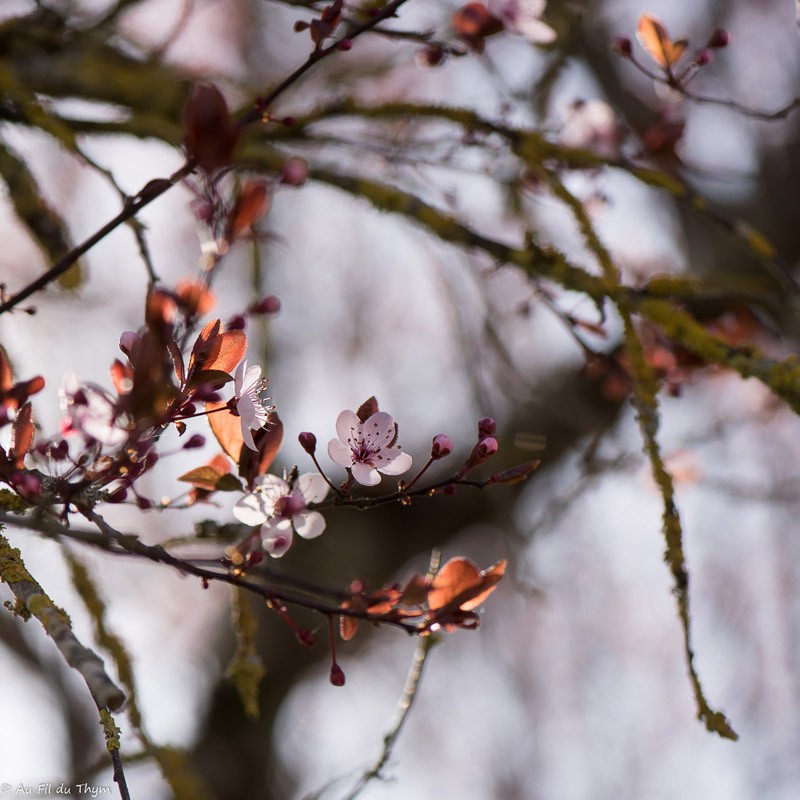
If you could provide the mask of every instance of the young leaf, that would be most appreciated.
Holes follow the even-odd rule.
[[[186,482],[206,491],[242,491],[242,486],[239,480],[228,471],[223,471],[212,465],[203,465],[187,472],[176,479],[182,482]]]
[[[432,581],[428,597],[429,608],[433,611],[449,608],[467,611],[477,608],[492,592],[504,574],[507,563],[503,560],[482,572],[470,561],[462,557],[456,557],[444,564]]]
[[[20,408],[12,427],[11,446],[9,454],[16,468],[21,469],[23,466],[24,458],[30,448],[33,440],[34,430],[34,425],[32,421],[32,406],[28,401]]]
[[[683,39],[673,42],[670,37],[664,25],[654,16],[647,14],[642,14],[637,25],[637,37],[641,45],[658,65],[667,70],[671,70],[672,66],[678,61],[688,46],[688,39]]]
[[[207,402],[205,408],[208,414],[208,419],[211,429],[225,453],[238,465],[244,443],[241,428],[240,418],[229,410],[221,410],[227,405],[225,401]]]
[[[265,474],[275,459],[282,443],[284,429],[283,424],[277,413],[273,411],[270,414],[264,427],[254,433],[253,437],[257,450],[255,451],[245,448],[241,449],[239,464],[239,473],[251,487],[256,477]]]

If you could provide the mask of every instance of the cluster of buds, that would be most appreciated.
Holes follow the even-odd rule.
[[[695,51],[693,55],[688,55],[689,40],[685,38],[672,40],[665,26],[654,16],[647,14],[641,14],[637,28],[637,39],[648,54],[661,70],[668,85],[674,88],[680,88],[686,84],[700,68],[712,62],[713,58],[713,51],[727,47],[733,41],[730,32],[721,28],[714,30],[703,47]],[[610,46],[614,53],[639,65],[635,58],[631,39],[626,36],[615,36]]]

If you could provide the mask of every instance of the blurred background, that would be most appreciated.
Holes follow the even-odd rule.
[[[313,469],[295,437],[307,429],[327,444],[339,412],[374,395],[399,424],[402,447],[422,465],[434,434],[448,433],[458,445],[452,464],[467,456],[480,416],[497,419],[501,467],[540,457],[543,465],[528,483],[361,513],[338,509],[320,540],[297,542],[278,568],[338,588],[357,577],[373,588],[426,569],[433,547],[486,566],[505,557],[511,570],[485,607],[480,632],[454,632],[432,650],[412,712],[384,776],[365,787],[361,797],[580,800],[611,798],[795,799],[800,793],[800,541],[797,531],[800,423],[762,384],[715,369],[675,366],[670,392],[663,392],[661,442],[684,523],[696,665],[712,707],[724,709],[741,739],[727,742],[706,731],[696,716],[661,530],[662,499],[651,478],[625,384],[591,370],[564,316],[599,322],[590,299],[533,284],[518,270],[444,243],[410,220],[377,210],[345,187],[353,177],[374,180],[417,196],[497,240],[519,245],[525,230],[594,271],[570,212],[535,182],[500,140],[410,114],[390,120],[332,116],[306,128],[274,125],[248,140],[241,162],[251,171],[272,165],[273,201],[255,246],[241,242],[229,252],[214,287],[223,321],[267,293],[281,298],[281,313],[248,325],[249,360],[264,364],[287,437],[275,468]],[[798,114],[767,122],[720,105],[687,102],[664,92],[608,47],[616,35],[634,36],[640,13],[654,14],[694,51],[719,27],[733,38],[689,84],[695,92],[770,112],[792,102],[798,83],[798,26],[793,2],[549,2],[542,17],[555,37],[507,32],[487,38],[484,49],[425,68],[432,55],[415,33],[466,52],[452,18],[457,4],[410,2],[385,26],[410,35],[367,35],[319,66],[278,101],[275,114],[296,117],[346,96],[368,104],[398,101],[468,107],[493,120],[534,127],[551,141],[655,165],[707,198],[711,214],[612,167],[562,173],[631,285],[659,273],[691,274],[748,303],[699,304],[692,313],[744,333],[777,358],[797,351],[797,297],[741,245],[749,225],[767,236],[790,271],[800,251]],[[235,648],[228,587],[203,588],[167,569],[81,550],[108,603],[108,622],[131,651],[145,729],[157,744],[183,749],[201,786],[185,796],[221,798],[345,798],[381,753],[416,645],[395,629],[365,629],[338,650],[347,685],[331,687],[323,619],[298,617],[320,634],[316,649],[301,648],[277,617],[259,608],[259,650],[266,666],[257,721],[249,719],[224,673]],[[180,114],[192,81],[212,79],[238,108],[301,64],[313,47],[307,33],[292,31],[323,5],[263,0],[126,0],[121,3],[4,1],[0,10],[0,51],[20,82],[77,133],[81,151],[130,194],[182,165]],[[120,333],[140,327],[148,277],[131,230],[122,227],[89,252],[77,289],[51,288],[29,300],[38,313],[0,316],[0,339],[21,379],[42,373],[48,384],[33,405],[44,436],[59,429],[58,388],[67,369],[106,388]],[[113,787],[91,700],[38,627],[0,615],[0,785],[83,782]],[[121,198],[106,176],[37,127],[19,121],[7,102],[0,114],[4,160],[0,275],[13,293],[51,262],[17,215],[12,197],[20,161],[73,242],[80,242],[118,212]],[[156,273],[166,287],[197,273],[201,247],[190,192],[178,186],[140,214]],[[28,532],[8,530],[31,571],[72,618],[80,639],[92,643],[92,627],[70,582],[60,547]],[[199,519],[231,522],[231,497],[215,505],[157,514],[119,506],[108,519],[151,544],[188,534]],[[141,489],[154,499],[182,493],[176,477],[218,451],[212,437],[201,456],[164,437],[165,457]],[[132,797],[175,796],[151,759],[126,766]],[[279,186],[274,168],[290,155],[307,159],[312,177],[303,187]],[[620,343],[620,322],[611,316],[604,335],[583,333],[596,352],[613,355]],[[538,5],[512,1],[489,9],[505,21],[537,17]],[[646,144],[669,123],[681,132],[660,151]],[[123,712],[123,756],[139,750]]]

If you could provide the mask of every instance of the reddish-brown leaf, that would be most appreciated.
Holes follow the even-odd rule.
[[[256,477],[265,474],[275,459],[281,446],[284,432],[283,424],[276,412],[272,412],[269,416],[265,427],[255,432],[253,437],[257,450],[253,451],[248,448],[241,448],[239,461],[239,474],[246,479],[248,486],[252,486]]]
[[[231,473],[231,465],[229,460],[222,454],[217,454],[203,466],[213,469],[218,474],[223,475]],[[213,490],[204,489],[196,486],[189,492],[188,504],[192,505],[197,502],[204,502],[213,494]]]
[[[225,453],[238,465],[244,443],[241,428],[241,418],[224,408],[227,404],[223,401],[205,403],[205,408],[208,413],[208,419],[211,429]]]
[[[637,27],[637,38],[642,46],[656,63],[663,68],[669,70],[680,58],[688,46],[688,40],[684,39],[673,42],[670,37],[664,25],[654,16],[647,14],[642,14],[639,19]]]
[[[13,382],[13,372],[5,349],[0,344],[0,393],[4,393],[11,389]]]
[[[399,603],[408,606],[419,606],[426,602],[430,585],[428,579],[418,574],[414,574],[406,584],[399,599]]]
[[[462,557],[456,557],[444,564],[432,581],[428,597],[428,605],[432,612],[447,608],[469,611],[478,607],[492,592],[505,573],[506,564],[504,560],[481,572],[471,561]]]
[[[228,461],[223,459],[225,469],[220,469],[217,465],[209,464],[192,469],[180,476],[177,480],[191,484],[197,488],[204,489],[209,492],[216,491],[242,491],[241,482],[231,473]]]
[[[362,403],[356,412],[358,418],[363,423],[371,416],[379,411],[379,407],[377,399],[373,396]]]
[[[189,156],[195,160],[202,169],[211,172],[230,163],[238,136],[238,129],[231,118],[225,99],[219,90],[213,84],[199,84],[193,89],[186,106],[184,114],[184,122],[185,132],[184,143]]]
[[[202,280],[182,279],[175,285],[175,295],[179,303],[190,315],[203,316],[213,308],[216,302],[214,294]]]
[[[358,627],[358,622],[354,617],[346,616],[339,616],[339,625],[340,637],[345,641],[349,641],[356,635]]]
[[[246,353],[247,340],[244,331],[240,330],[224,331],[217,337],[207,360],[201,367],[206,370],[218,370],[229,373],[233,372]]]
[[[133,370],[130,366],[125,364],[120,359],[115,359],[112,363],[109,370],[112,383],[118,395],[122,395],[128,393],[131,389],[133,385]]]
[[[239,238],[248,232],[257,221],[269,210],[270,202],[266,181],[248,181],[243,186],[229,218],[229,229],[231,238]]]
[[[25,403],[20,409],[12,426],[11,443],[9,454],[16,468],[21,469],[23,466],[24,458],[31,446],[33,439],[35,429],[32,419],[32,407],[30,403]]]
[[[167,347],[173,362],[175,374],[179,384],[179,386],[184,387],[186,376],[184,360],[180,349],[174,339],[171,336],[167,342]]]

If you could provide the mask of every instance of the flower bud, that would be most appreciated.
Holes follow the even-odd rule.
[[[415,54],[415,64],[422,69],[433,68],[439,66],[445,62],[447,58],[447,52],[439,45],[429,45],[419,50]]]
[[[138,334],[132,331],[124,331],[121,335],[119,341],[119,348],[129,359],[133,351],[137,346],[139,342],[139,338]]]
[[[226,325],[226,330],[229,331],[240,330],[244,330],[246,326],[246,316],[239,314],[237,314],[228,321]]]
[[[352,47],[352,40],[350,39],[346,38],[339,41],[336,46],[336,49],[345,52],[349,51]]]
[[[729,31],[723,28],[718,28],[711,35],[706,45],[707,48],[723,48],[727,46],[731,43],[732,37]]]
[[[303,645],[307,647],[313,647],[316,643],[316,639],[312,632],[301,629],[296,630],[296,637],[299,642]]]
[[[38,474],[23,470],[13,472],[10,478],[10,483],[21,497],[31,500],[39,497],[41,493],[42,478]]]
[[[149,510],[152,506],[152,502],[146,498],[137,495],[136,500],[136,504],[140,510]]]
[[[201,434],[194,434],[189,438],[183,446],[183,449],[194,449],[203,447],[205,444],[205,437]]]
[[[486,437],[479,442],[477,446],[477,452],[483,459],[487,459],[496,454],[499,446],[497,440],[492,437]]]
[[[267,295],[259,301],[250,306],[249,311],[250,314],[264,315],[277,313],[281,307],[280,299],[274,295]]]
[[[444,434],[438,434],[432,439],[431,456],[432,459],[440,459],[450,454],[453,449],[453,443],[450,437]]]
[[[694,59],[695,63],[699,66],[705,66],[713,60],[713,55],[709,49],[705,48],[697,52]]]
[[[332,685],[341,687],[344,686],[346,681],[345,674],[341,667],[336,662],[331,666],[330,675],[330,681]]]
[[[495,420],[489,417],[483,417],[478,422],[478,436],[479,440],[493,435],[496,430],[496,425]]]
[[[109,494],[106,498],[106,502],[111,503],[121,503],[125,501],[127,497],[127,487],[121,486]]]
[[[316,436],[310,432],[301,432],[298,437],[299,443],[308,454],[312,455],[315,453],[317,441]]]
[[[626,36],[616,36],[612,39],[611,48],[612,52],[624,58],[630,58],[632,55],[632,42],[630,38]]]
[[[291,157],[282,166],[280,174],[280,182],[285,185],[297,187],[304,185],[308,177],[309,171],[309,167],[308,163],[305,159],[298,157]]]

